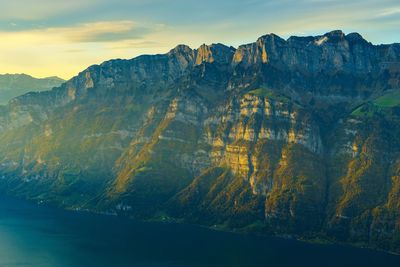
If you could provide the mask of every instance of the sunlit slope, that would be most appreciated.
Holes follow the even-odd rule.
[[[399,155],[400,113],[398,100],[400,84],[400,73],[389,63],[400,61],[400,45],[373,46],[356,33],[346,35],[338,30],[318,37],[292,37],[286,40],[272,34],[261,37],[254,43],[241,46],[237,49],[219,44],[201,47],[195,50],[183,45],[178,46],[166,54],[140,57],[129,60],[114,60],[90,67],[59,87],[49,91],[24,95],[0,108],[0,187],[9,193],[73,209],[84,209],[121,214],[138,218],[186,221],[222,228],[295,235],[307,238],[325,238],[366,245],[399,252]]]

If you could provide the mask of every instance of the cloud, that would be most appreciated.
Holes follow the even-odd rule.
[[[155,26],[151,28],[140,26],[136,23],[128,20],[122,21],[103,21],[79,24],[68,27],[55,27],[34,29],[30,30],[10,31],[6,31],[0,32],[0,36],[3,40],[20,39],[24,39],[24,38],[32,43],[43,43],[47,44],[56,43],[103,43],[127,40],[133,40],[143,38],[145,35],[158,30],[160,27]]]
[[[0,16],[2,20],[8,19],[27,20],[39,20],[44,18],[57,16],[61,14],[75,11],[81,9],[86,8],[94,4],[97,1],[89,0],[70,0],[66,1],[50,0],[17,0],[9,1],[1,0]]]
[[[0,31],[0,52],[1,50],[0,72],[25,72],[40,77],[56,75],[60,76],[64,78],[69,78],[91,64],[97,64],[112,58],[131,58],[140,54],[148,54],[155,50],[164,49],[164,45],[153,40],[161,40],[155,36],[163,34],[163,30],[169,28],[165,25],[160,24],[148,25],[144,25],[128,20],[120,21],[100,21],[76,24],[68,27],[55,27],[27,30],[5,31]]]
[[[139,39],[141,36],[151,31],[148,29],[137,25],[132,21],[104,21],[100,22],[88,23],[78,25],[73,27],[50,28],[45,31],[51,35],[60,32],[62,33],[67,41],[80,43],[81,42],[109,42],[122,40]]]
[[[396,15],[400,15],[400,5],[399,7],[395,7],[389,8],[383,10],[375,16],[378,17],[386,17]]]
[[[143,40],[135,41],[128,40],[126,41],[119,42],[116,44],[112,44],[108,46],[110,49],[117,50],[129,49],[138,48],[151,48],[170,47],[167,45],[165,45],[161,43],[153,41],[141,41]]]

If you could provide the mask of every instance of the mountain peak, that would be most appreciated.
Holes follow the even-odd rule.
[[[324,34],[324,36],[331,37],[336,37],[343,38],[345,35],[343,31],[341,30],[335,30],[328,32]]]
[[[168,54],[175,54],[179,53],[177,54],[184,53],[192,53],[193,51],[189,46],[182,44],[180,44],[178,45],[172,49],[170,50]]]
[[[368,41],[363,38],[359,33],[354,32],[352,33],[351,33],[347,35],[346,34],[346,38],[349,42],[354,43],[368,43]]]
[[[258,40],[273,39],[281,39],[283,40],[281,37],[273,33],[268,33],[270,34],[266,34],[258,38]]]
[[[323,36],[319,36],[317,41],[316,42],[317,45],[321,45],[321,44],[326,42],[333,43],[338,43],[344,41],[346,36],[344,32],[341,30],[335,30],[324,34]]]
[[[197,50],[197,55],[195,63],[198,65],[204,62],[206,62],[210,63],[215,62],[223,64],[228,64],[231,62],[233,55],[235,51],[235,48],[231,47],[229,47],[220,43],[208,45],[205,44],[201,45]]]

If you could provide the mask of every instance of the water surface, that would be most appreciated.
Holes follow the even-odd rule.
[[[263,266],[267,267],[306,266],[364,266],[400,266],[400,256],[363,249],[342,246],[309,244],[292,240],[220,232],[189,225],[138,222],[116,217],[70,212],[50,208],[7,197],[0,197],[0,267],[16,266],[57,267],[91,266],[95,267],[110,266],[159,267],[189,267],[222,266],[230,267]]]

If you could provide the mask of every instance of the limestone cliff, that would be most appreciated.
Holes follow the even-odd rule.
[[[265,35],[253,43],[234,48],[219,44],[203,45],[196,50],[181,44],[164,55],[142,56],[129,60],[112,60],[88,68],[60,86],[49,91],[23,95],[0,107],[0,188],[9,193],[73,209],[84,209],[113,213],[140,218],[173,218],[207,225],[272,233],[289,234],[309,238],[319,237],[371,246],[400,252],[399,176],[400,148],[398,137],[400,133],[400,48],[398,44],[376,46],[366,41],[359,34],[334,31],[321,36],[281,38],[273,34]]]

